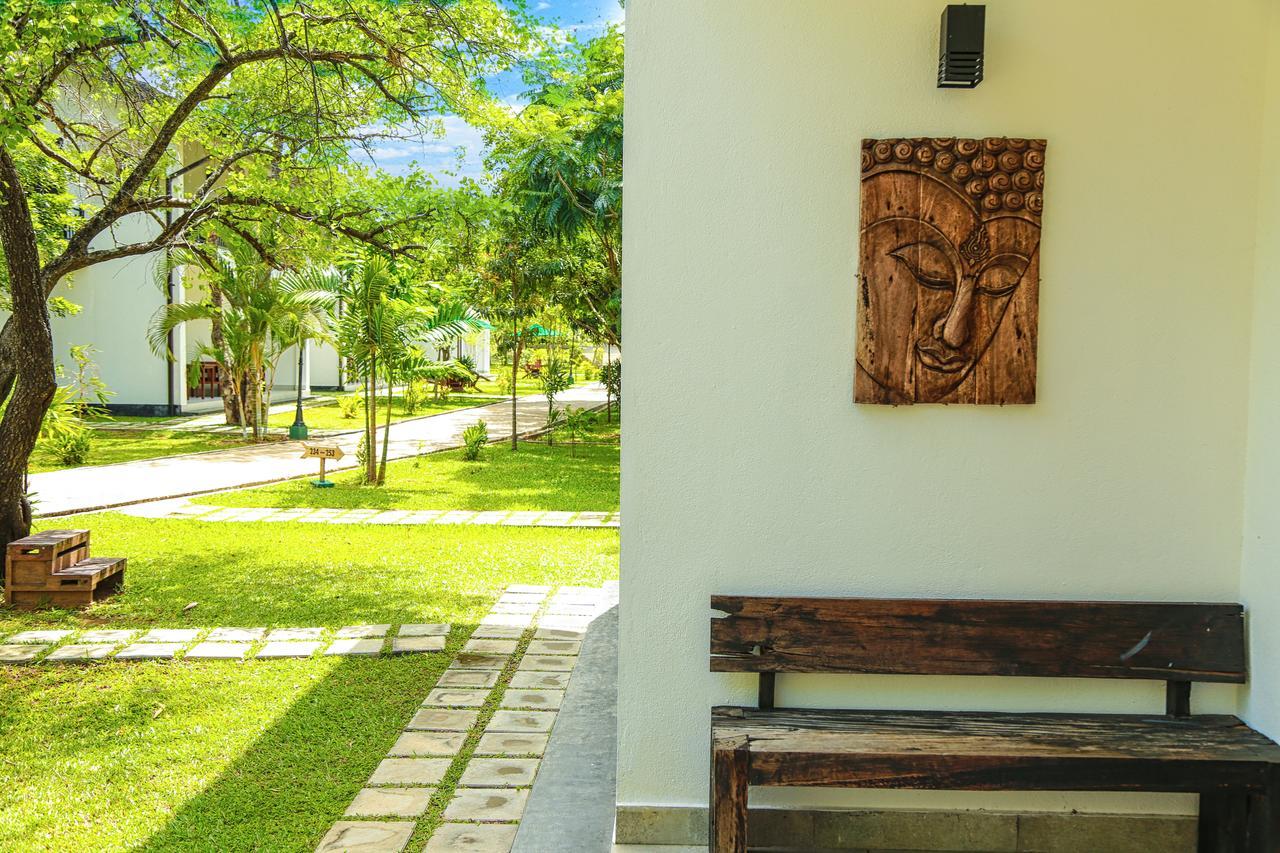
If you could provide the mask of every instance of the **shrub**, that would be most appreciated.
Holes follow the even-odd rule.
[[[340,410],[340,414],[343,419],[355,419],[359,414],[364,405],[363,399],[357,394],[350,394],[338,397],[338,403]]]
[[[62,466],[75,466],[84,465],[89,459],[92,448],[92,437],[89,429],[83,428],[64,431],[51,436],[46,440],[46,448]]]
[[[563,419],[564,429],[571,441],[571,453],[576,456],[576,445],[587,437],[591,425],[594,421],[594,415],[583,408],[574,408],[570,407],[565,410]]]
[[[425,383],[419,380],[413,380],[405,388],[403,400],[404,410],[406,414],[414,414],[418,412],[425,400],[426,394],[426,390]]]
[[[600,379],[606,389],[607,395],[606,420],[611,421],[613,407],[616,402],[620,406],[621,382],[621,360],[617,360],[607,363],[601,370]]]
[[[488,441],[487,424],[483,421],[477,421],[476,423],[466,428],[461,435],[464,443],[463,456],[468,461],[474,461],[478,460],[481,450]]]

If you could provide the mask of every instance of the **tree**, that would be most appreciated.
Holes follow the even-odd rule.
[[[0,543],[27,533],[31,514],[22,494],[23,473],[56,387],[48,302],[56,284],[75,272],[106,260],[145,255],[180,244],[199,224],[216,221],[230,228],[267,210],[394,254],[415,249],[403,232],[433,213],[403,208],[390,193],[371,200],[334,191],[328,179],[348,159],[350,148],[396,134],[432,132],[432,113],[473,110],[483,99],[483,80],[524,49],[527,30],[494,0],[403,0],[394,4],[357,0],[204,0],[196,5],[182,0],[18,0],[7,5],[0,21],[0,234],[11,315],[0,332],[0,400],[8,400],[0,424]],[[84,211],[62,243],[50,247],[42,237],[39,199],[75,182]],[[131,216],[151,222],[151,236],[133,243],[104,245],[100,237]],[[203,152],[190,165],[178,188],[176,151]],[[34,184],[52,170],[58,181]]]
[[[263,438],[267,426],[271,389],[280,358],[286,348],[326,333],[326,297],[305,289],[308,280],[276,274],[248,244],[233,240],[229,246],[203,246],[187,250],[173,250],[163,268],[197,266],[203,271],[209,296],[198,301],[164,304],[154,316],[148,335],[153,352],[165,353],[169,333],[179,325],[197,320],[210,320],[220,331],[218,345],[211,351],[223,374],[223,394],[230,394],[243,434],[252,428],[255,440]]]
[[[623,35],[613,26],[603,36],[584,43],[572,39],[566,46],[548,51],[533,64],[529,78],[534,87],[532,102],[516,117],[494,122],[488,136],[492,146],[491,165],[502,173],[498,182],[502,193],[522,210],[535,228],[556,239],[573,286],[562,290],[559,301],[576,325],[594,339],[620,347],[623,120]]]

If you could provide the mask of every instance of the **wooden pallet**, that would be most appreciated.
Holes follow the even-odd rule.
[[[7,549],[5,567],[5,604],[25,609],[47,606],[66,608],[84,607],[119,590],[127,563],[125,558],[94,558],[90,556],[90,532],[86,530],[50,530],[10,543]]]

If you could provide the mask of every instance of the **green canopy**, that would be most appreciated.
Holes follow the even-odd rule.
[[[529,327],[528,331],[532,332],[537,337],[555,337],[562,336],[560,332],[554,330],[548,329],[540,324],[535,323]]]

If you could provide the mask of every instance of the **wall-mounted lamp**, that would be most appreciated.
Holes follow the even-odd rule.
[[[942,14],[938,78],[938,88],[974,88],[983,80],[985,5],[947,5]]]

